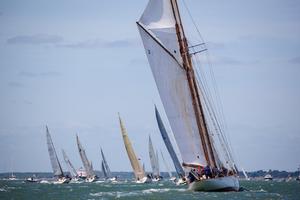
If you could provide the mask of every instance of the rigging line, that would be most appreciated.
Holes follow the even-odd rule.
[[[215,128],[216,134],[220,142],[221,147],[223,148],[223,152],[225,153],[226,160],[229,161],[230,161],[230,159],[228,155],[228,148],[227,150],[225,145],[224,147],[224,143],[223,143],[221,138],[220,137],[220,133],[218,133],[219,131],[217,126],[215,122],[216,121],[214,115],[213,117],[213,113],[212,113],[210,108],[209,107],[209,100],[208,102],[206,98],[204,98],[205,107],[206,111],[209,115],[211,118],[211,122],[212,120],[213,125]],[[198,84],[202,85],[202,84],[198,82]],[[215,135],[211,135],[212,138]]]
[[[229,144],[231,144],[231,142],[229,138],[226,133],[228,131],[228,127],[226,122],[224,113],[220,96],[218,92],[218,89],[216,84],[216,80],[215,80],[212,68],[212,65],[209,58],[209,53],[207,53],[207,56],[209,64],[211,71],[211,75],[213,79],[214,87],[215,94],[218,99],[218,106],[220,109],[219,111],[221,115],[220,115],[221,117],[222,123],[224,127],[227,131],[224,132],[225,136],[226,139]],[[197,26],[195,21],[192,16],[190,10],[189,10],[185,1],[186,0],[183,0],[183,3],[195,27],[198,34],[202,41],[204,41],[202,36]],[[232,148],[230,148],[232,152],[233,154],[233,152]],[[203,45],[206,47],[206,44]]]
[[[214,127],[215,127],[215,131],[217,131],[217,135],[219,139],[221,145],[223,149],[226,154],[227,160],[232,162],[233,160],[232,161],[229,151],[230,153],[228,146],[224,140],[222,140],[223,137],[222,130],[219,124],[213,108],[212,107],[211,100],[210,102],[207,94],[204,95],[205,98],[204,98],[206,106],[206,109],[210,117]],[[197,71],[198,81],[199,81],[198,84],[200,84],[202,89],[203,89],[204,93],[208,93],[207,92],[204,86],[205,84],[205,82],[201,81],[200,76],[198,72],[199,71]],[[197,63],[193,62],[197,65],[199,64],[196,62]],[[199,67],[200,70],[203,68]],[[205,81],[205,76],[203,78]],[[227,145],[227,149],[226,147]],[[219,132],[221,133],[218,133]]]
[[[201,33],[200,32],[198,27],[194,19],[193,18],[191,13],[189,9],[188,8],[187,4],[186,4],[185,0],[183,0],[183,3],[185,7],[192,22],[199,36],[203,43],[204,41],[204,40]],[[207,52],[207,55],[208,63],[211,69],[212,69],[212,66],[209,58],[209,54]],[[217,93],[216,86],[214,86],[214,88],[217,98],[221,99],[220,98],[219,94],[218,96]],[[216,82],[214,76],[213,72],[212,74],[212,77],[214,82]],[[202,45],[206,47],[204,48],[207,48],[205,43]],[[223,116],[221,114],[222,118],[226,118],[224,116],[224,113]],[[221,108],[220,110],[222,113],[223,113],[223,112]],[[217,105],[220,107],[221,107],[221,105]],[[225,120],[222,121],[225,123]]]

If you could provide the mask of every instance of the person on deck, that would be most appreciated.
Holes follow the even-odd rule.
[[[206,179],[211,178],[212,178],[212,174],[210,166],[207,165],[204,169],[204,174],[206,177]]]

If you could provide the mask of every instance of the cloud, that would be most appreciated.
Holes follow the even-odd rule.
[[[17,88],[24,87],[24,85],[22,83],[14,81],[12,81],[8,83],[8,86]]]
[[[59,72],[53,71],[44,72],[36,73],[25,71],[21,71],[19,74],[20,76],[25,77],[33,78],[38,77],[54,77],[62,75]]]
[[[300,64],[300,56],[292,58],[289,60],[289,63],[296,64]]]
[[[55,44],[60,43],[63,41],[63,37],[56,35],[41,34],[38,34],[34,35],[20,35],[7,39],[7,43],[10,44],[31,44],[35,45],[44,44]]]
[[[58,47],[75,48],[91,49],[94,48],[121,48],[133,46],[135,45],[135,40],[130,39],[126,39],[110,41],[105,41],[101,39],[90,39],[92,40],[81,41],[81,42],[65,44],[61,44],[57,45]]]

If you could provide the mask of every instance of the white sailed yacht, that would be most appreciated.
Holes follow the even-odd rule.
[[[79,177],[76,170],[74,166],[71,162],[65,151],[62,148],[62,152],[64,160],[69,172],[71,175],[72,180],[70,181],[73,183],[77,183],[79,181]]]
[[[53,169],[53,173],[55,178],[54,184],[59,184],[68,183],[70,182],[70,178],[64,175],[62,168],[57,156],[55,148],[53,144],[52,139],[47,126],[46,127],[46,134],[48,149],[49,154],[52,168]]]
[[[113,177],[108,164],[104,154],[102,148],[100,148],[102,160],[101,165],[102,171],[105,179],[115,183],[116,181],[117,183],[117,177]]]
[[[189,189],[196,191],[235,191],[239,190],[239,183],[237,175],[237,170],[233,160],[229,145],[219,120],[217,118],[221,112],[217,109],[214,109],[212,101],[201,79],[193,61],[193,56],[207,49],[191,52],[195,46],[201,47],[205,44],[194,44],[188,45],[188,39],[185,34],[178,5],[176,0],[149,0],[148,4],[137,24],[143,43],[145,50],[163,105],[183,161],[182,165],[189,173],[188,177],[189,181]]]
[[[93,169],[92,162],[91,163],[88,159],[85,151],[79,140],[78,134],[77,136],[76,134],[76,139],[79,153],[84,167],[86,172],[86,177],[85,181],[88,182],[93,182],[97,180],[98,178],[95,173]]]
[[[152,181],[156,182],[161,180],[161,178],[159,168],[159,164],[158,155],[159,154],[155,153],[154,149],[150,135],[149,136],[149,142],[148,146],[149,150],[149,154],[150,162],[152,170]]]
[[[119,121],[123,140],[127,154],[131,164],[135,177],[135,182],[138,183],[146,183],[151,182],[151,179],[150,179],[146,176],[144,171],[135,153],[129,138],[124,125],[120,116],[119,117]]]

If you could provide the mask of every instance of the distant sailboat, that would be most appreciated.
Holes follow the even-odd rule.
[[[245,178],[245,180],[250,180],[250,179],[247,174],[245,170],[242,168],[242,171]]]
[[[264,176],[264,180],[267,181],[272,181],[273,179],[272,175],[271,174],[267,174]]]
[[[163,151],[160,151],[162,159],[164,163],[166,169],[168,173],[170,180],[174,181],[176,178],[177,177],[173,177],[172,174],[172,173],[168,164],[164,157],[163,153],[161,152]]]
[[[87,177],[86,177],[85,181],[88,182],[93,182],[97,180],[97,177],[93,169],[92,163],[89,161],[87,157],[84,149],[79,140],[79,138],[77,134],[76,136],[77,144],[80,156],[84,167],[86,172]]]
[[[62,152],[65,163],[68,169],[70,174],[71,174],[72,182],[77,181],[78,181],[78,176],[77,172],[75,168],[71,162],[65,151],[62,148]]]
[[[185,173],[174,150],[174,149],[169,137],[162,120],[156,106],[155,107],[155,113],[158,126],[162,137],[166,147],[168,151],[173,162],[174,166],[179,178],[178,182],[177,180],[178,185],[181,184],[185,184],[186,182],[184,177],[185,175]]]
[[[61,165],[59,161],[56,153],[55,148],[52,141],[51,135],[50,135],[48,127],[46,125],[46,134],[48,149],[49,154],[54,176],[56,179],[54,182],[54,184],[58,184],[69,183],[70,181],[70,179],[64,175]]]
[[[239,190],[239,182],[237,176],[237,171],[233,161],[229,146],[222,131],[220,124],[217,118],[208,96],[205,90],[196,74],[191,56],[202,51],[191,53],[188,51],[194,46],[189,46],[182,23],[178,5],[176,0],[149,0],[148,4],[137,24],[144,46],[148,60],[163,104],[183,161],[182,166],[189,170],[189,189],[194,191]],[[222,144],[216,148],[217,142]],[[205,172],[206,176],[201,175]],[[198,46],[202,44],[195,44]]]
[[[122,136],[126,151],[132,167],[135,177],[136,183],[145,183],[150,181],[146,175],[145,177],[145,173],[137,158],[137,157],[134,151],[131,143],[127,133],[124,125],[120,116],[119,115],[119,120]]]
[[[116,181],[116,177],[112,177],[112,173],[111,172],[108,164],[103,152],[102,147],[101,150],[101,155],[102,159],[101,166],[105,179],[107,179],[111,181]]]
[[[153,178],[152,176],[152,181],[159,181],[160,179],[159,164],[157,152],[155,155],[155,153],[152,142],[150,135],[149,136],[149,146],[148,144],[149,151],[149,155],[152,171]]]
[[[17,180],[17,179],[13,172],[11,172],[11,174],[8,179],[11,180]]]

